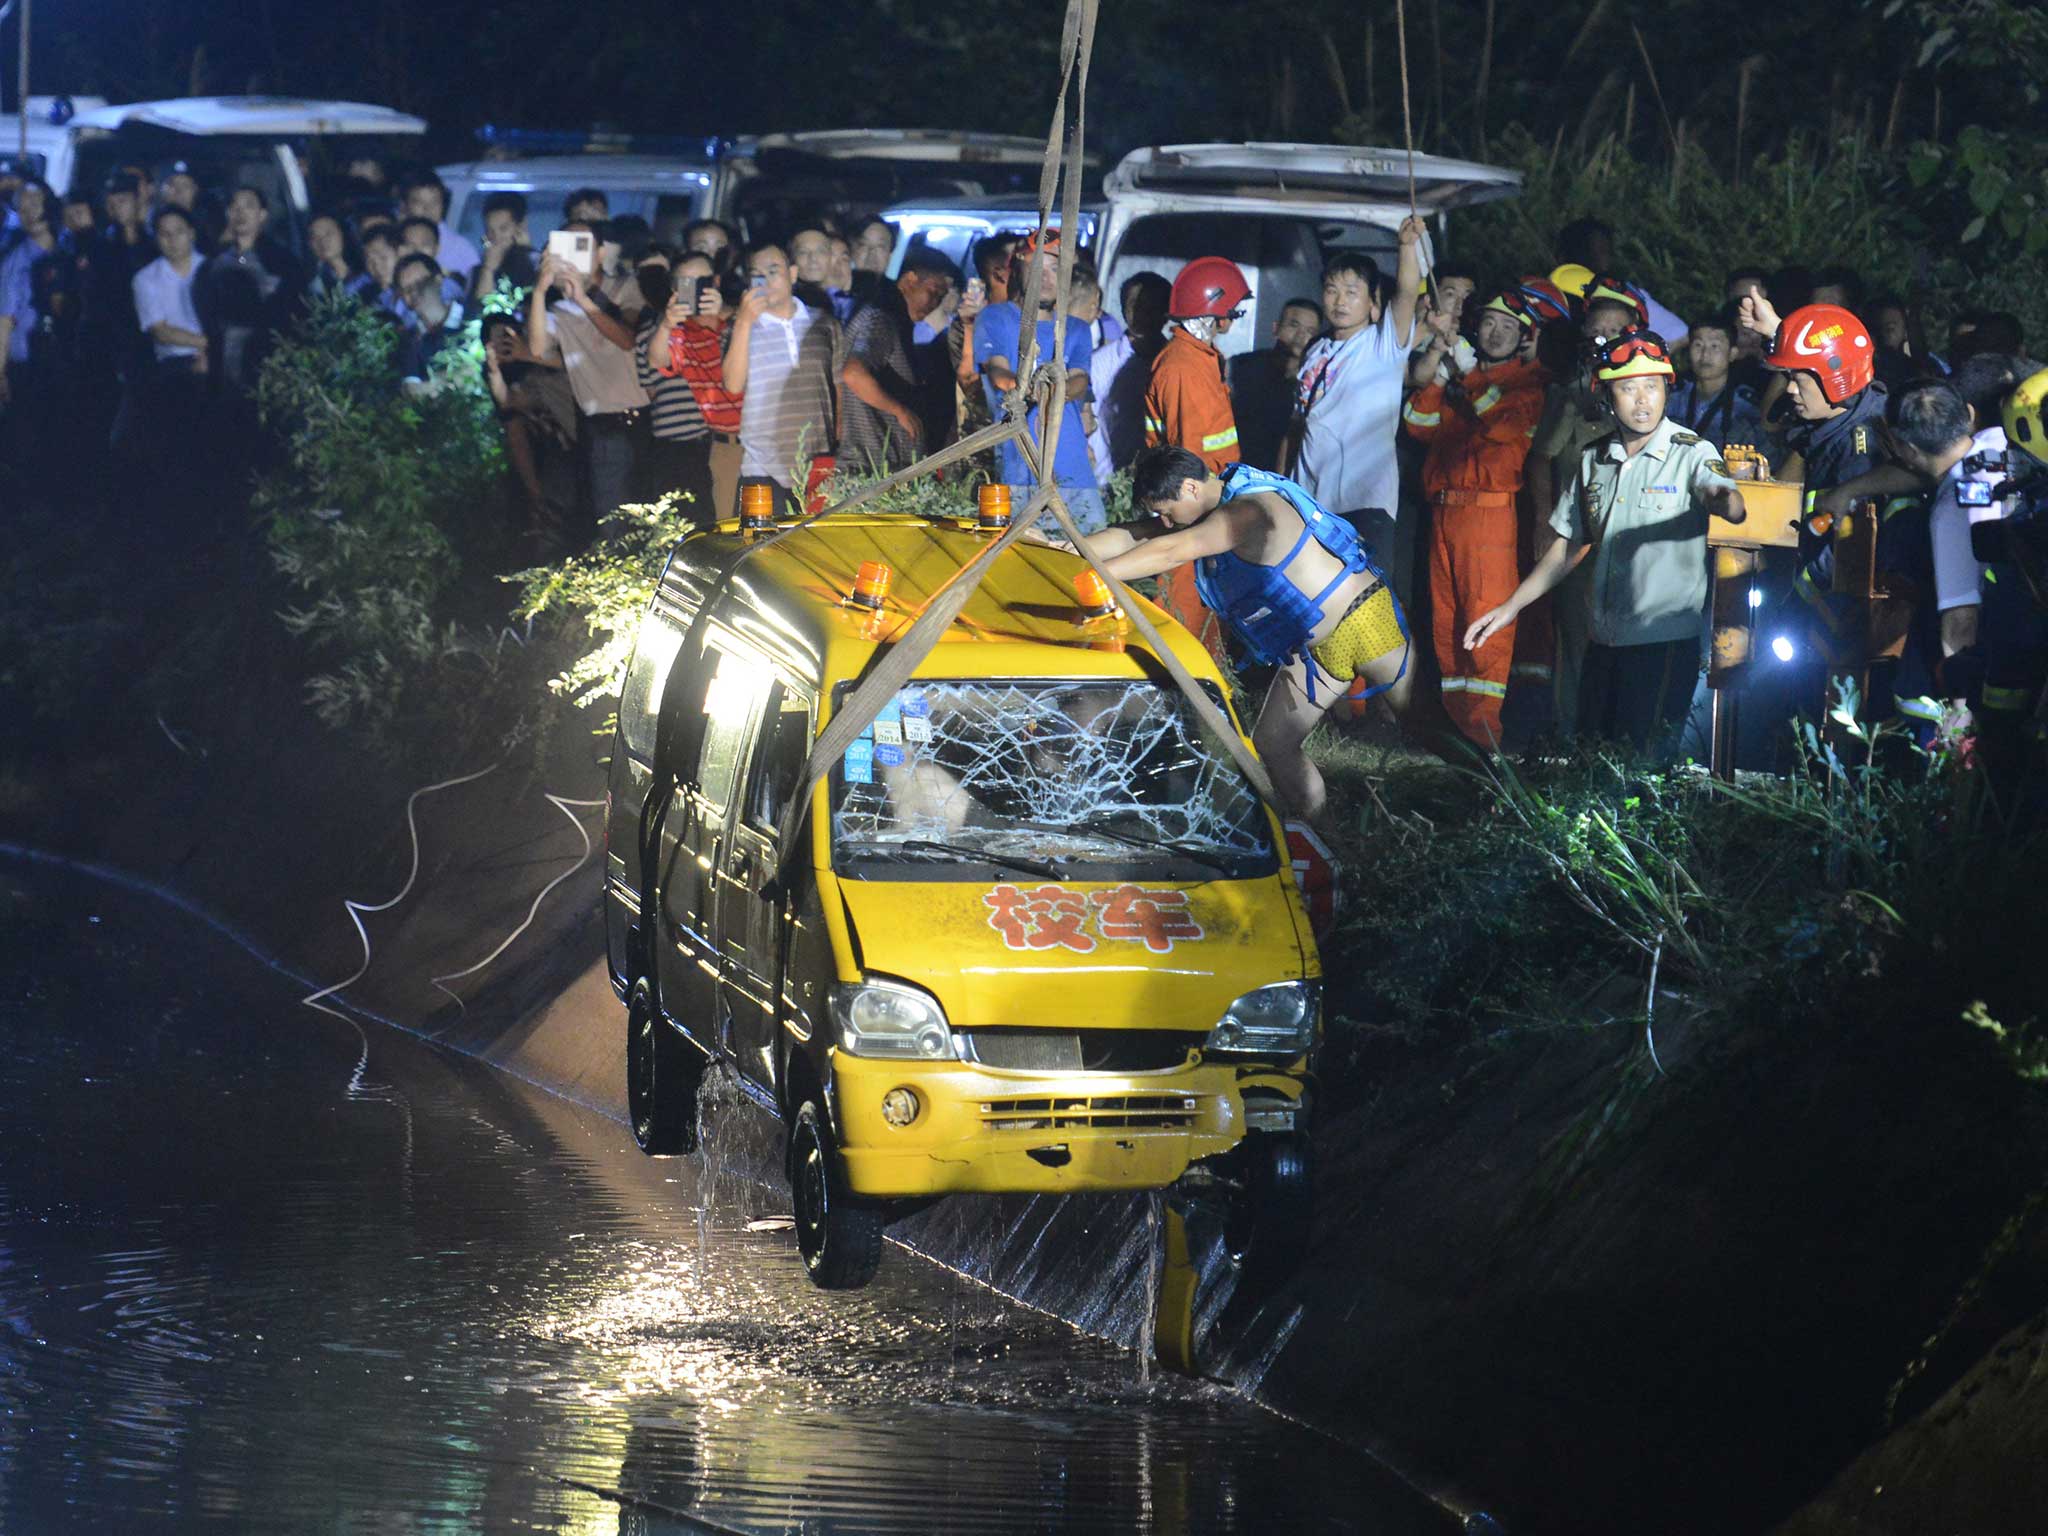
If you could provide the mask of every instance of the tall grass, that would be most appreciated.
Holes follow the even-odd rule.
[[[1965,244],[1947,183],[1914,187],[1904,157],[1882,155],[1858,135],[1830,144],[1813,137],[1794,137],[1782,150],[1755,158],[1737,184],[1694,145],[1681,145],[1659,164],[1638,160],[1609,135],[1582,156],[1513,128],[1496,148],[1496,159],[1523,172],[1522,195],[1460,215],[1452,223],[1455,256],[1498,280],[1551,267],[1557,229],[1580,216],[1599,216],[1617,228],[1620,272],[1682,314],[1701,317],[1721,307],[1725,274],[1734,267],[1845,264],[1862,274],[1869,294],[1924,292],[1930,317],[1939,325],[1965,307],[2004,308],[2019,314],[2031,340],[2048,339],[2048,286],[2039,281],[2038,261],[2013,262],[2002,243]]]
[[[1326,950],[1337,1041],[1389,1034],[1417,1042],[1462,1043],[1499,1031],[1570,1026],[1651,1007],[1650,982],[1686,995],[1692,1013],[1712,1023],[1786,1025],[1853,1012],[1922,1020],[1974,1043],[1994,1034],[2020,1071],[2039,1065],[2041,1010],[2026,962],[2048,936],[2033,890],[2048,837],[2000,829],[1974,811],[1960,763],[1911,755],[1901,743],[1870,742],[1872,760],[1904,765],[1850,767],[1809,734],[1800,773],[1727,786],[1691,768],[1656,774],[1594,749],[1566,761],[1462,773],[1337,738],[1315,744],[1339,812],[1347,904]]]

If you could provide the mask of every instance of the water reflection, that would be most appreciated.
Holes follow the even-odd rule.
[[[0,1104],[0,1530],[124,1529],[998,1532],[1419,1531],[1444,1529],[1430,1509],[1373,1476],[1357,1457],[1209,1387],[1140,1376],[1133,1355],[1009,1302],[969,1277],[893,1252],[875,1290],[826,1296],[805,1283],[773,1175],[773,1128],[732,1107],[707,1160],[641,1160],[621,1127],[464,1058],[372,1029],[367,1074],[356,1028],[294,1007],[291,990],[182,916],[70,879],[0,874]],[[1132,1265],[1127,1231],[1104,1232],[1097,1260],[1114,1271]],[[996,1230],[989,1208],[965,1201],[942,1219]],[[1029,1237],[1010,1237],[1014,1262],[1045,1264]]]

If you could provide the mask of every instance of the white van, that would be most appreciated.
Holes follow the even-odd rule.
[[[522,155],[438,166],[437,172],[449,190],[448,223],[480,247],[484,242],[485,201],[500,192],[524,195],[528,205],[527,227],[535,249],[544,249],[547,237],[563,220],[565,199],[578,190],[591,187],[603,191],[612,217],[635,215],[645,219],[661,242],[680,244],[683,229],[693,220],[711,216],[716,168],[716,141],[697,141],[687,150],[680,147],[671,152],[565,153]]]
[[[296,246],[310,203],[306,156],[324,154],[338,160],[354,150],[390,158],[412,158],[426,121],[382,106],[351,102],[260,96],[182,98],[99,106],[72,116],[51,151],[45,177],[60,194],[76,187],[96,194],[106,176],[120,165],[134,163],[153,168],[171,160],[187,161],[204,189],[220,198],[241,185],[261,190],[274,212],[273,233]]]
[[[68,124],[77,113],[105,107],[107,100],[98,96],[32,95],[28,98],[26,133],[19,114],[0,114],[0,155],[16,157],[25,151],[37,174],[47,180],[49,167],[68,130]],[[59,192],[69,189],[57,186]]]
[[[1104,180],[1108,209],[1097,252],[1105,293],[1114,295],[1126,277],[1147,269],[1170,279],[1195,256],[1221,255],[1239,263],[1252,287],[1250,324],[1239,324],[1216,342],[1226,356],[1269,346],[1280,311],[1293,298],[1319,299],[1326,252],[1337,247],[1361,248],[1389,272],[1398,248],[1397,229],[1409,213],[1408,156],[1400,149],[1305,144],[1247,143],[1145,147],[1125,157]],[[1434,244],[1443,244],[1447,212],[1518,195],[1520,173],[1477,163],[1418,154],[1414,161],[1416,206],[1435,226]]]

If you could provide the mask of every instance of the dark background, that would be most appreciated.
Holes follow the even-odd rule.
[[[1054,80],[1060,0],[859,0],[573,6],[529,0],[363,0],[351,5],[285,0],[36,0],[32,92],[100,93],[115,100],[264,91],[379,102],[428,117],[436,156],[459,152],[478,123],[729,134],[829,126],[932,126],[1042,133]],[[1723,166],[1782,147],[1790,136],[1859,134],[1876,149],[1952,138],[1965,126],[2025,128],[2037,120],[2039,62],[2048,19],[2023,0],[1836,0],[1824,7],[1699,0],[1597,0],[1575,8],[1526,0],[1410,0],[1406,24],[1417,143],[1434,151],[1487,155],[1512,124],[1546,145],[1582,149],[1612,134],[1632,152],[1658,157],[1683,140]],[[1250,137],[1399,143],[1402,136],[1394,6],[1342,0],[1105,0],[1089,101],[1092,141],[1111,156],[1139,143]],[[16,45],[11,21],[0,44],[0,76],[11,108]]]

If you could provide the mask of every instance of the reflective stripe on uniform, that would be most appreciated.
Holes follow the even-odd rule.
[[[1549,665],[1537,663],[1516,663],[1511,668],[1511,676],[1536,678],[1547,681],[1553,678],[1553,669]]]
[[[1477,677],[1446,677],[1442,681],[1443,692],[1468,692],[1484,696],[1504,698],[1507,691],[1507,684]]]
[[[1161,437],[1165,436],[1165,424],[1163,420],[1148,415],[1145,419],[1145,425],[1148,431]]]
[[[1987,685],[1982,690],[1982,704],[1985,709],[2010,712],[2026,712],[2031,706],[2032,700],[2030,691],[2024,688]]]
[[[1403,405],[1403,418],[1409,422],[1419,426],[1434,427],[1441,424],[1441,412],[1418,412],[1410,405]]]
[[[1502,393],[1498,386],[1489,386],[1483,393],[1472,401],[1472,409],[1476,415],[1483,415],[1499,404],[1502,398]]]
[[[1238,444],[1238,432],[1234,425],[1221,432],[1204,436],[1201,440],[1201,447],[1204,452],[1216,452]]]

